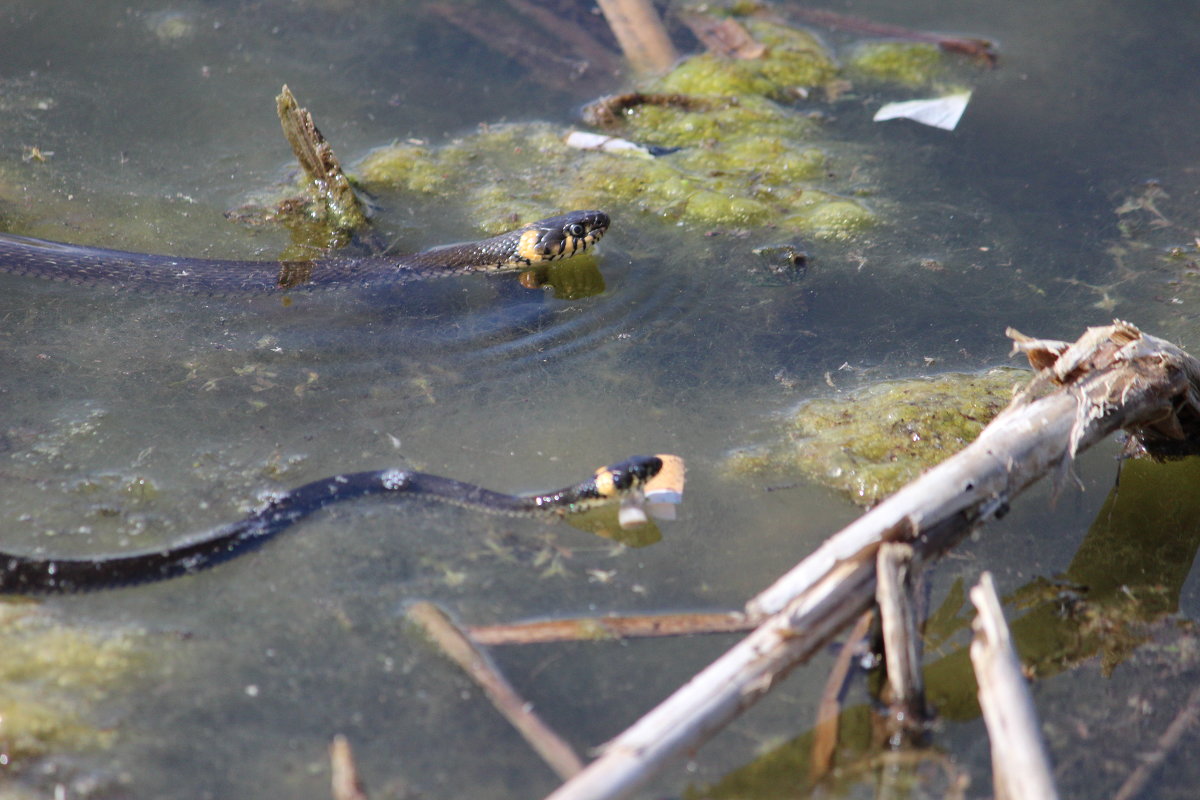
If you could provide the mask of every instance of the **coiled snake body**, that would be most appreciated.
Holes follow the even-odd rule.
[[[534,222],[499,236],[468,243],[435,248],[407,256],[351,257],[336,256],[308,261],[245,261],[181,258],[87,247],[0,233],[0,271],[84,285],[102,284],[180,292],[221,293],[341,285],[378,285],[469,273],[514,270],[544,264],[585,252],[603,236],[609,225],[609,217],[601,211],[574,211]]]

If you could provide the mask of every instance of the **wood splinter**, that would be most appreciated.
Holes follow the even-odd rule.
[[[329,749],[330,753],[331,773],[331,787],[333,800],[368,800],[368,797],[359,778],[348,739],[339,733],[332,741]]]

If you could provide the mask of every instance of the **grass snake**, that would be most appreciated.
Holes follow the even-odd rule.
[[[605,234],[610,220],[602,211],[587,210],[570,212],[529,223],[507,233],[477,241],[434,248],[410,255],[365,257],[333,256],[305,261],[246,261],[172,257],[76,245],[0,233],[0,272],[37,277],[80,285],[103,285],[182,292],[223,293],[348,285],[373,286],[461,274],[515,270],[541,265],[585,252]]]
[[[636,519],[647,496],[656,504],[679,502],[683,464],[676,456],[639,456],[600,469],[588,480],[556,491],[530,496],[504,494],[436,475],[394,469],[343,474],[315,481],[275,496],[265,506],[238,521],[167,547],[93,558],[60,558],[0,552],[0,593],[26,593],[92,590],[162,580],[202,570],[254,549],[289,526],[332,503],[374,494],[397,494],[442,501],[493,514],[556,518],[617,502]],[[209,292],[268,290],[297,286],[374,285],[460,274],[522,269],[585,253],[608,230],[609,218],[601,211],[573,211],[525,225],[502,235],[474,242],[435,248],[407,256],[362,258],[333,257],[304,262],[243,261],[179,258],[73,245],[0,233],[0,271],[78,284]]]
[[[315,481],[272,497],[262,508],[235,522],[168,546],[108,556],[60,558],[0,552],[0,593],[43,593],[97,590],[164,580],[200,571],[236,557],[258,547],[288,527],[330,504],[370,495],[398,495],[442,501],[486,513],[553,520],[606,505],[621,504],[623,512],[630,507],[669,517],[662,505],[680,501],[683,483],[683,462],[675,455],[638,456],[600,468],[585,481],[554,491],[531,495],[511,495],[428,473],[393,469],[341,474]]]

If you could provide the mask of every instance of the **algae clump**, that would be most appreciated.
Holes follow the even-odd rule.
[[[106,698],[112,688],[139,665],[142,659],[137,635],[129,632],[99,632],[69,625],[55,618],[37,605],[17,601],[0,603],[0,647],[5,654],[0,663],[0,753],[8,765],[62,750],[75,751],[107,747],[115,734],[88,722],[89,709]]]
[[[838,68],[832,56],[816,37],[806,31],[780,24],[757,20],[747,20],[746,27],[751,36],[767,48],[766,56],[755,59],[732,59],[706,53],[687,58],[653,87],[658,91],[704,96],[738,96],[755,95],[785,100],[793,98],[796,89],[822,88],[838,76]]]
[[[857,79],[885,83],[892,83],[914,88],[931,84],[942,76],[946,69],[945,56],[938,47],[930,43],[910,42],[874,42],[861,45],[855,49],[847,62],[847,71]]]
[[[1030,373],[1012,368],[999,368],[980,374],[951,373],[935,377],[881,383],[845,398],[812,400],[803,404],[786,422],[778,444],[736,452],[726,464],[732,472],[744,475],[783,469],[796,469],[814,482],[833,488],[857,503],[867,505],[875,503],[970,443],[995,415],[1008,404],[1013,386],[1023,381]]]
[[[824,93],[840,81],[840,70],[830,51],[812,34],[777,22],[749,19],[744,24],[766,50],[762,59],[729,59],[705,53],[685,59],[669,73],[638,88],[659,100],[626,105],[595,122],[607,134],[658,148],[655,158],[646,153],[581,151],[567,146],[563,129],[540,122],[492,125],[438,147],[399,143],[372,151],[356,166],[360,183],[420,194],[452,197],[466,204],[464,210],[482,232],[494,233],[513,228],[514,224],[574,208],[596,207],[619,213],[630,209],[682,224],[744,228],[771,227],[812,236],[845,239],[874,223],[875,215],[852,195],[858,193],[840,177],[854,175],[853,165],[840,165],[823,138],[819,117],[789,104],[810,92]]]

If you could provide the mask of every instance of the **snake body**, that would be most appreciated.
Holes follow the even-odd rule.
[[[333,257],[302,261],[245,261],[181,258],[88,247],[0,233],[0,271],[83,285],[101,285],[182,292],[223,293],[348,285],[373,286],[452,275],[522,269],[584,253],[604,235],[610,218],[601,211],[573,211],[528,224],[498,236],[474,242],[440,247],[405,256],[356,257]]]
[[[342,474],[311,482],[272,498],[265,506],[240,520],[165,548],[90,558],[39,557],[0,552],[0,593],[40,593],[87,591],[159,581],[203,570],[255,549],[286,528],[330,504],[369,495],[390,494],[437,500],[492,514],[553,519],[604,505],[639,498],[648,483],[664,470],[664,456],[638,456],[598,469],[590,479],[558,490],[536,495],[510,495],[427,473],[391,469]]]

